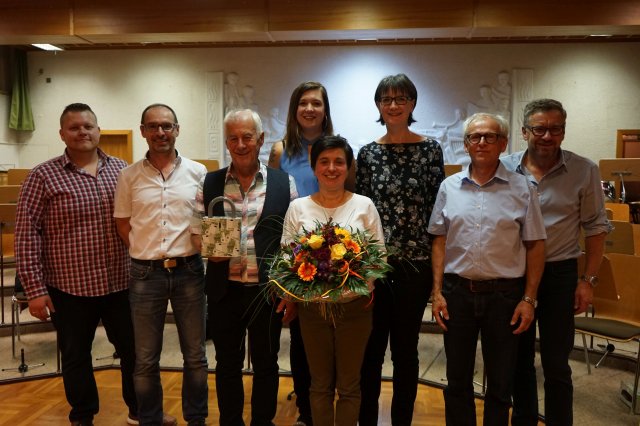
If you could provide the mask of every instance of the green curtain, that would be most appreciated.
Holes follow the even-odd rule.
[[[9,123],[9,128],[17,130],[28,131],[33,131],[35,127],[29,95],[28,83],[27,56],[25,51],[19,50],[15,50],[15,62],[14,79],[11,104]]]

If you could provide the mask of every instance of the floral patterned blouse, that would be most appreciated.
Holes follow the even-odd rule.
[[[435,140],[428,139],[415,143],[380,144],[373,141],[360,149],[357,160],[356,192],[372,199],[380,215],[385,235],[385,242],[388,247],[393,247],[401,258],[428,260],[431,255],[431,240],[427,232],[430,217],[439,187],[444,178],[443,154],[439,144]]]

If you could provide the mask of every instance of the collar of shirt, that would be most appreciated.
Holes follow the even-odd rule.
[[[154,167],[149,158],[149,151],[147,151],[145,155],[144,162],[143,164],[148,167]],[[177,149],[175,150],[176,156],[175,160],[174,158],[174,163],[177,167],[182,161],[182,159]]]
[[[528,149],[517,153],[513,156],[509,156],[507,161],[511,161],[516,160],[518,165],[514,168],[516,172],[526,176],[531,181],[535,183],[535,179],[526,167],[524,163],[524,159],[528,153]],[[568,165],[567,163],[571,156],[571,152],[565,151],[560,148],[560,159],[545,176],[550,174],[561,168],[568,170]]]
[[[66,168],[68,169],[75,170],[80,169],[71,159],[68,155],[67,150],[65,148],[63,155],[59,157],[60,164],[62,168]],[[98,158],[99,156],[98,167],[98,173],[109,159],[109,156],[103,152],[100,148],[97,148]]]
[[[267,171],[267,167],[261,162],[259,162],[259,168],[255,175],[254,180],[251,186],[252,189],[255,185],[257,179],[261,179],[262,181],[266,181]],[[231,182],[239,184],[238,179],[234,176],[233,171],[233,164],[231,163],[227,169],[225,180],[225,186]]]
[[[500,161],[493,177],[483,185],[479,185],[471,179],[471,169],[472,165],[470,163],[461,173],[461,184],[465,183],[469,183],[478,186],[485,186],[493,184],[494,180],[500,180],[506,182],[509,180],[508,171],[504,165]]]

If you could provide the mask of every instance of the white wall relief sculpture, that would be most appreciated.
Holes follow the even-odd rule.
[[[485,112],[499,114],[506,118],[511,128],[509,137],[510,141],[507,152],[513,152],[524,148],[522,141],[521,130],[522,125],[521,118],[523,107],[532,99],[533,71],[529,69],[516,69],[511,73],[505,70],[499,71],[496,76],[496,81],[493,85],[485,84],[479,86],[479,97],[473,101],[468,101],[466,110],[459,107],[453,111],[453,117],[451,121],[439,123],[434,121],[430,128],[414,130],[419,133],[430,137],[440,142],[444,156],[445,164],[460,164],[464,166],[469,165],[470,159],[464,148],[464,137],[462,129],[462,125],[466,117],[478,112]]]
[[[224,149],[222,120],[223,122],[224,100],[223,94],[224,80],[224,76],[223,72],[207,72],[205,77],[206,83],[206,133],[207,159],[217,159],[220,163],[221,167],[227,163],[224,161],[226,149]]]
[[[533,100],[533,69],[514,69],[512,73],[512,111],[514,112],[510,123],[511,127],[511,134],[509,148],[509,152],[515,152],[526,148],[526,144],[523,139],[521,129],[523,124],[522,119],[523,110],[527,103]]]

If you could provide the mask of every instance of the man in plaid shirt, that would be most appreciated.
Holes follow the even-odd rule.
[[[15,238],[18,274],[27,295],[30,314],[43,321],[50,317],[56,329],[62,360],[62,373],[66,396],[71,408],[69,419],[73,425],[91,425],[99,409],[98,391],[93,373],[91,349],[96,329],[100,320],[121,361],[123,398],[129,408],[130,416],[137,416],[137,406],[133,383],[133,372],[135,361],[134,343],[128,295],[128,281],[129,261],[125,245],[118,236],[113,216],[114,192],[119,171],[127,165],[124,161],[107,155],[98,148],[100,132],[95,115],[87,104],[74,103],[65,108],[60,118],[60,136],[66,147],[64,153],[33,168],[23,184],[18,202]]]

